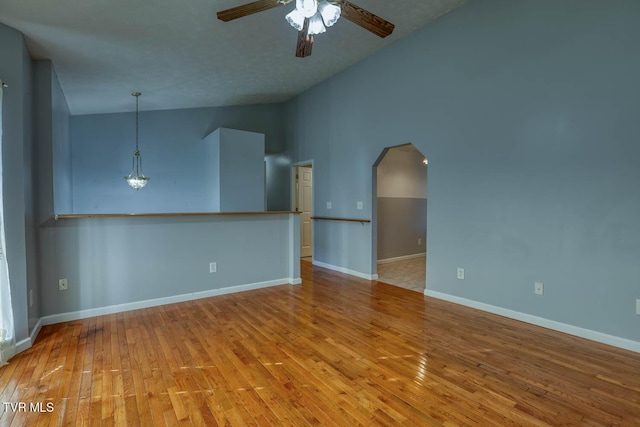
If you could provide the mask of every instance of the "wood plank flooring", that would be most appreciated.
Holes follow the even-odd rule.
[[[282,286],[87,319],[44,327],[33,348],[13,358],[8,366],[0,368],[0,402],[43,402],[43,411],[12,411],[0,406],[0,425],[17,426],[99,425],[110,426],[322,425],[335,426],[377,425],[444,426],[640,425],[640,355],[430,298],[419,293],[376,282],[369,282],[302,263],[303,285]],[[46,403],[53,404],[53,412],[46,412]]]

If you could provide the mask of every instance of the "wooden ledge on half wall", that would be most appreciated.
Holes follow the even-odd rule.
[[[358,219],[348,218],[330,217],[316,216],[312,216],[311,219],[314,220],[319,221],[317,220],[326,221],[335,221],[352,222],[356,222],[361,223],[364,225],[365,223],[369,223],[372,221],[368,219]]]
[[[109,218],[132,217],[182,217],[205,216],[233,216],[256,215],[276,215],[299,214],[301,212],[287,211],[257,211],[253,212],[196,212],[174,213],[129,213],[91,214],[57,214],[53,216],[53,220],[70,219],[97,218]]]

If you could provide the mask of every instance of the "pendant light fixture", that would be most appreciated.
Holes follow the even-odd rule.
[[[139,113],[138,106],[138,100],[141,93],[139,92],[133,92],[132,94],[136,99],[136,136],[135,134],[136,148],[132,163],[132,168],[130,174],[124,178],[130,186],[136,190],[136,191],[146,186],[150,178],[146,177],[143,173],[142,166],[142,158],[138,146],[138,117]]]

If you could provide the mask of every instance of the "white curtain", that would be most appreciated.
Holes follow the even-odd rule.
[[[5,252],[5,247],[4,214],[3,210],[4,206],[3,192],[2,149],[2,111],[3,85],[0,79],[0,366],[7,364],[8,359],[12,357],[15,353],[15,334],[11,301],[8,270],[8,265]]]

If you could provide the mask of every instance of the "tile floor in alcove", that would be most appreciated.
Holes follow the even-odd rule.
[[[378,264],[378,281],[383,282],[419,292],[424,292],[426,279],[426,255],[421,257],[387,263]]]

